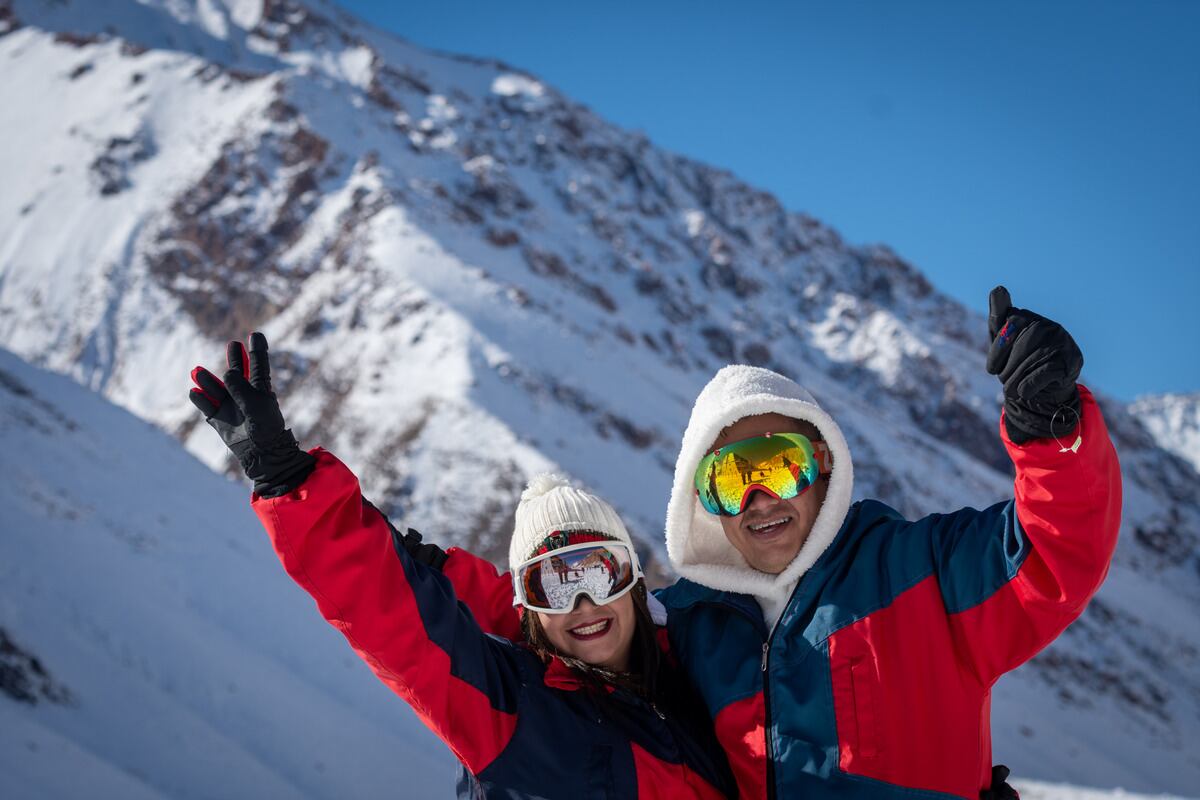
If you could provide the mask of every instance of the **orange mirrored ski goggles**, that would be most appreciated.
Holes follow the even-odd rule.
[[[831,457],[826,442],[812,439],[797,433],[769,433],[765,435],[730,443],[705,456],[697,467],[694,478],[696,492],[703,507],[712,514],[735,516],[744,511],[753,491],[761,490],[783,501],[796,497],[812,485],[820,475],[831,473]]]

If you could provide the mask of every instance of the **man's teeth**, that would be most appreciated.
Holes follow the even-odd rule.
[[[610,622],[609,620],[602,620],[592,624],[571,629],[572,633],[585,636],[595,634],[607,629]]]
[[[754,531],[758,532],[774,526],[782,524],[790,521],[791,517],[783,517],[781,518],[757,524],[750,525],[749,528]]]

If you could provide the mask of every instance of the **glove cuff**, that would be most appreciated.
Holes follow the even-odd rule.
[[[1076,428],[1081,418],[1081,399],[1077,386],[1073,386],[1069,395],[1057,402],[1040,409],[1034,408],[1018,399],[1006,398],[1004,420],[1009,440],[1015,444],[1022,445],[1034,440],[1043,438],[1066,437]]]
[[[301,449],[290,429],[284,429],[272,439],[266,442],[258,442],[237,456],[245,472],[254,482],[254,490],[260,497],[276,497],[289,493],[302,484],[315,467],[316,458]]]

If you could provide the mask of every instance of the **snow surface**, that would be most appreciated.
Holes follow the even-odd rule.
[[[18,703],[0,692],[0,793],[6,798],[119,798],[340,797],[395,796],[399,785],[407,798],[453,796],[453,757],[353,654],[341,636],[321,618],[310,598],[285,576],[251,510],[246,489],[213,473],[181,449],[178,442],[64,377],[32,369],[6,351],[0,351],[0,552],[0,625],[21,646],[30,650],[75,699],[69,705]]]
[[[1172,800],[1177,796],[1158,794],[1152,795],[1138,794],[1117,790],[1106,791],[1076,787],[1067,784],[1014,780],[1013,785],[1019,792],[1022,800],[1106,800],[1120,798],[1127,800]]]

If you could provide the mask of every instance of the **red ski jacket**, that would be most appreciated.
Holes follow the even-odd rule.
[[[459,781],[460,797],[547,798],[722,798],[735,792],[722,752],[709,731],[697,731],[626,691],[615,689],[605,693],[592,688],[557,658],[546,664],[527,648],[486,634],[458,600],[446,574],[412,559],[403,546],[396,546],[386,519],[362,499],[357,478],[330,453],[317,448],[315,470],[297,490],[277,498],[254,497],[252,503],[289,575],[314,598],[322,615],[337,628],[382,681],[409,703],[424,723],[452,749],[466,771]],[[509,587],[502,632],[517,639]],[[458,559],[451,569],[463,581],[480,566]],[[488,603],[503,601],[497,593],[484,597]],[[493,568],[491,590],[499,588]]]

